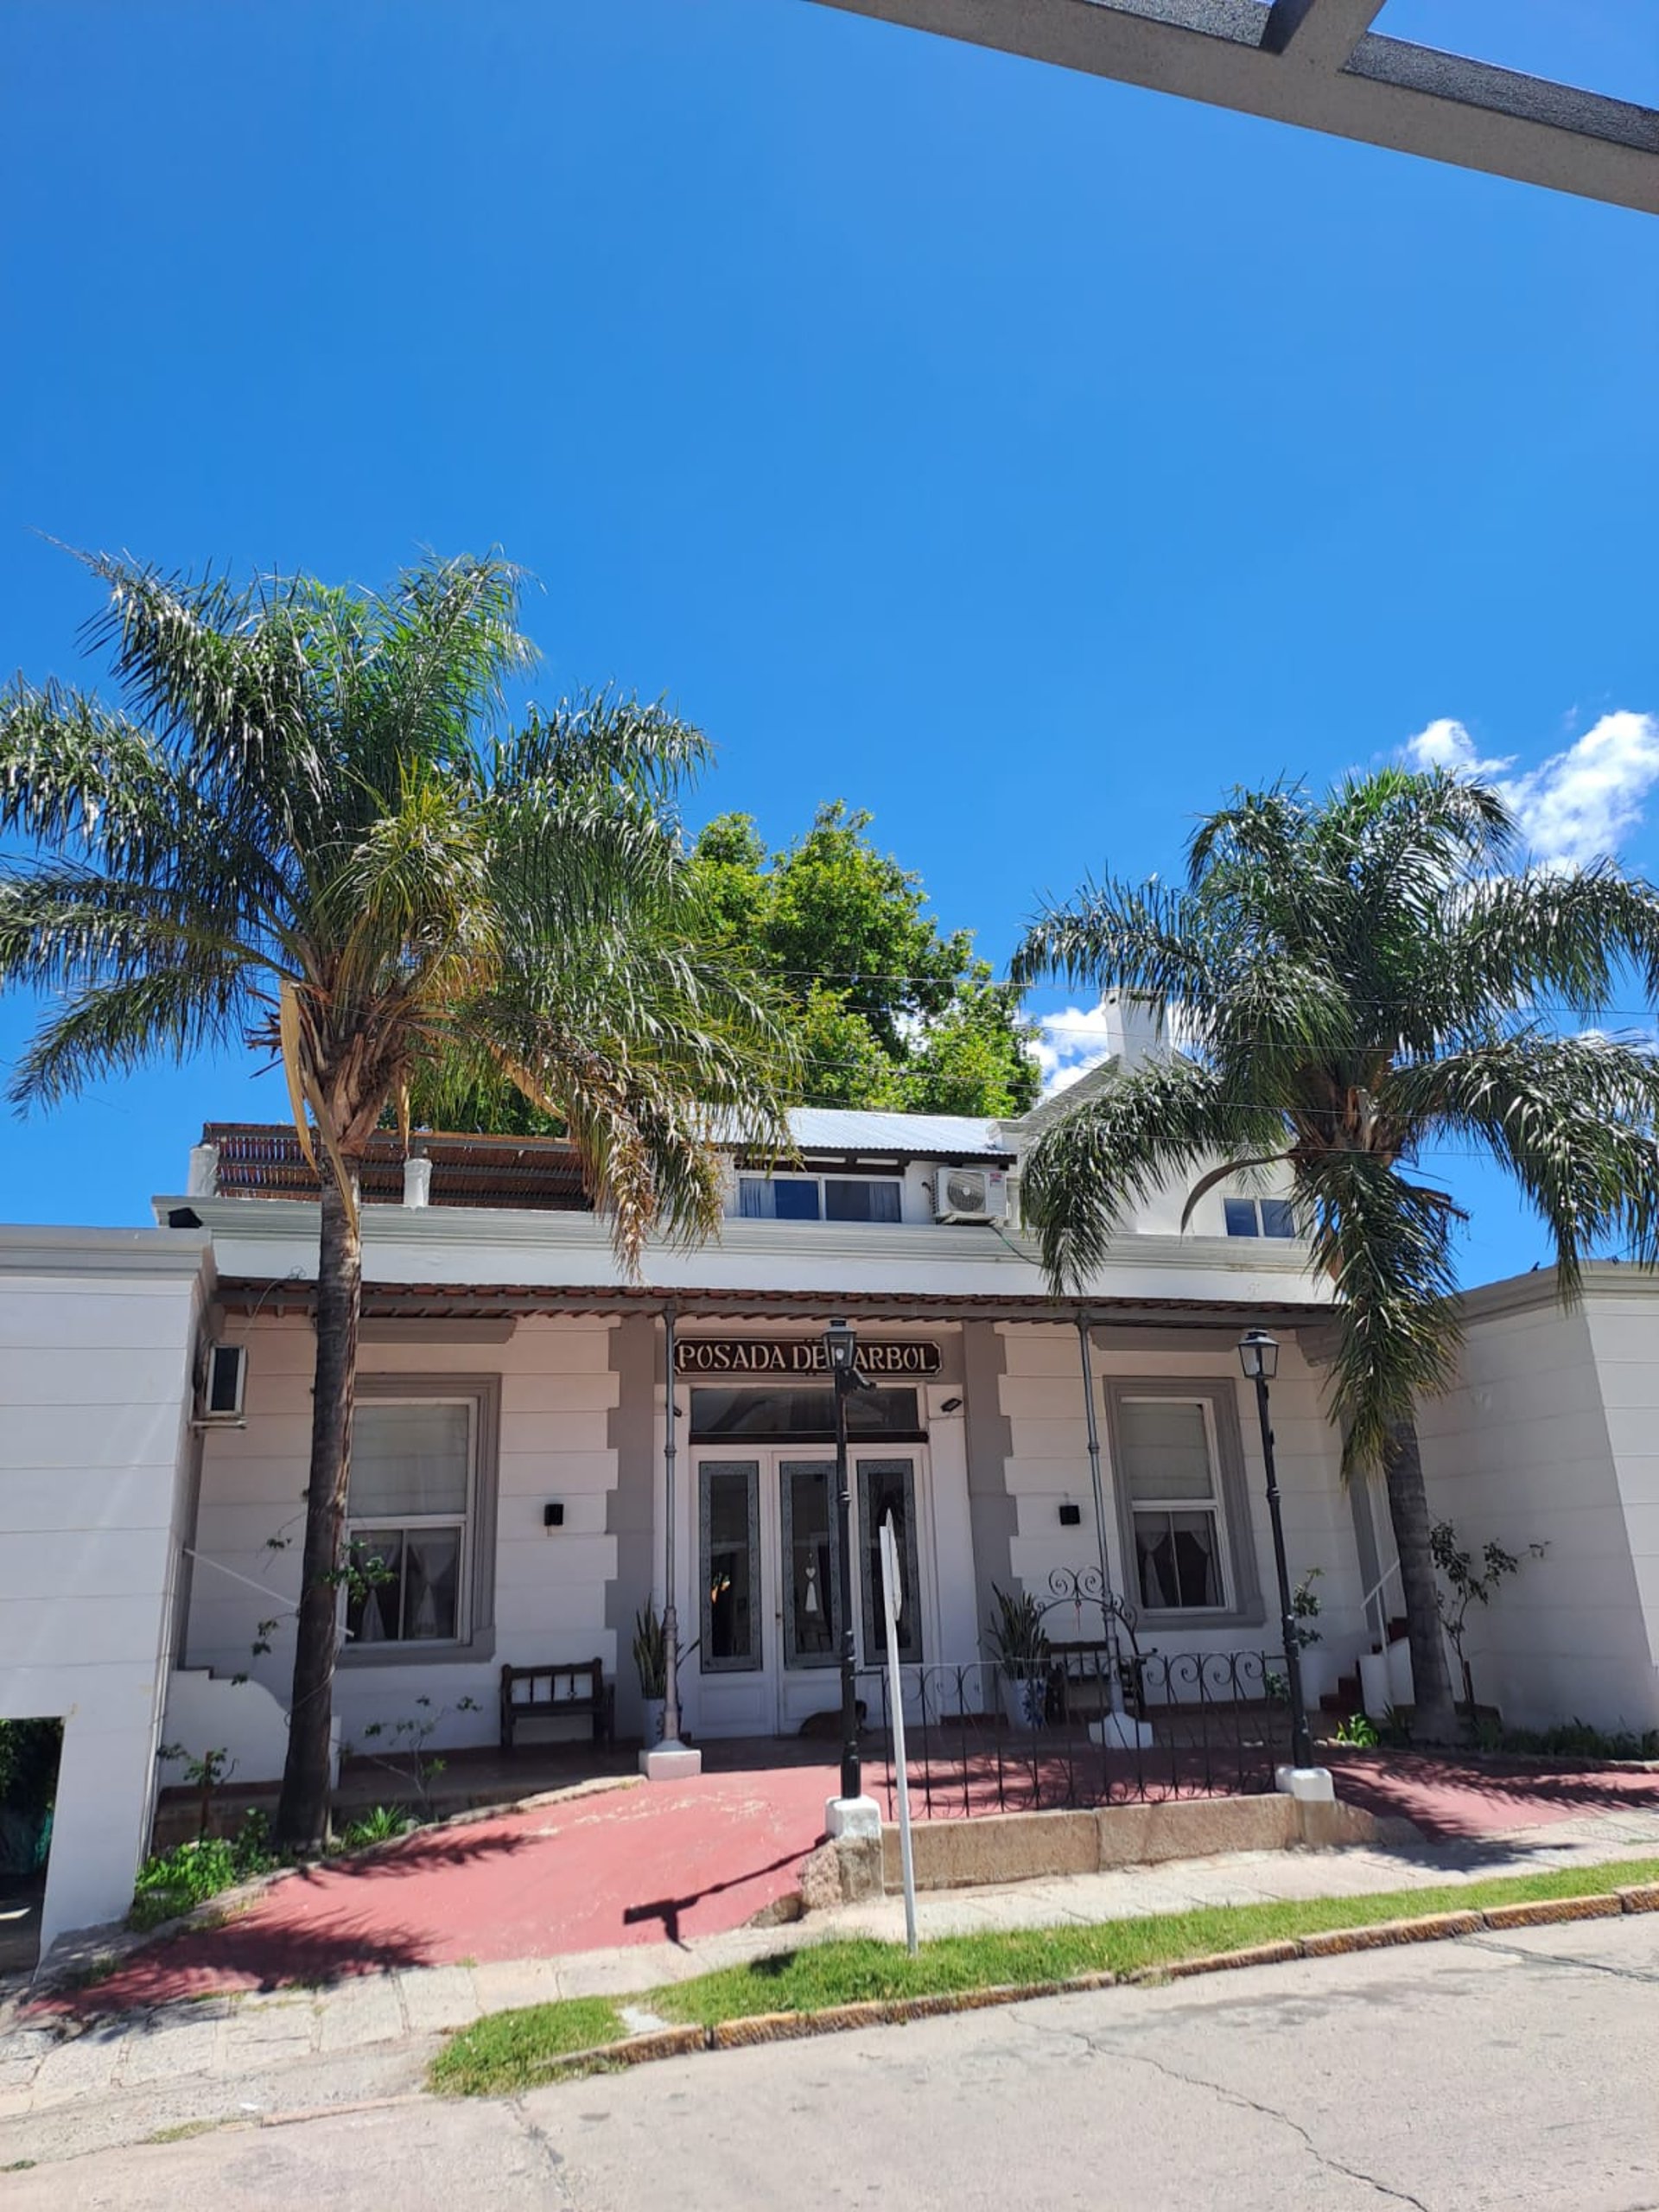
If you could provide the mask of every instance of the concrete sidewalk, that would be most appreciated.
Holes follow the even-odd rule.
[[[654,1986],[808,1943],[856,1934],[903,1939],[903,1901],[894,1897],[779,1927],[737,1929],[677,1943],[647,1943],[547,1959],[404,1968],[350,1979],[325,1989],[219,1994],[108,2019],[69,2016],[16,2026],[0,2039],[0,2168],[194,2132],[200,2128],[416,2093],[443,2035],[487,2012],[579,1995],[629,1996]],[[924,1936],[1090,1922],[1217,1905],[1408,1890],[1659,1853],[1659,1811],[1633,1808],[1508,1832],[1501,1838],[1309,1852],[1255,1853],[922,1897],[918,1918]]]

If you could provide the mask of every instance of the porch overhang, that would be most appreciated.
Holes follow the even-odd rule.
[[[495,1321],[536,1316],[608,1317],[643,1312],[688,1320],[761,1320],[798,1314],[804,1319],[834,1310],[888,1321],[990,1320],[1051,1326],[1087,1319],[1102,1326],[1210,1328],[1220,1332],[1248,1325],[1295,1330],[1329,1324],[1330,1305],[1315,1301],[1109,1296],[1025,1299],[992,1293],[915,1294],[839,1289],[761,1290],[520,1285],[365,1283],[361,1313],[365,1321],[423,1323]],[[316,1303],[314,1284],[222,1277],[218,1302],[226,1314],[310,1315]]]
[[[1373,32],[1383,0],[820,0],[847,12],[1273,120],[1647,213],[1659,212],[1659,116],[1650,107]]]

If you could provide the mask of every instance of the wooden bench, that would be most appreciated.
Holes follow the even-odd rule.
[[[1115,1647],[1103,1637],[1050,1641],[1050,1702],[1052,1718],[1064,1721],[1074,1716],[1095,1718],[1109,1707],[1109,1677],[1115,1649],[1125,1707],[1136,1716],[1145,1718],[1144,1671],[1147,1660],[1156,1656],[1155,1651],[1140,1649],[1132,1623],[1122,1619]],[[1088,1699],[1078,1694],[1092,1687],[1096,1694],[1092,1711]]]
[[[601,1659],[524,1668],[503,1664],[500,1672],[500,1744],[503,1750],[513,1751],[515,1728],[524,1719],[591,1716],[593,1741],[613,1742],[614,1688],[605,1681]]]

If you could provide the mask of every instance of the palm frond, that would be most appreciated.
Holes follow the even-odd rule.
[[[1531,1030],[1395,1071],[1389,1078],[1383,1104],[1421,1146],[1440,1137],[1471,1139],[1488,1148],[1512,1176],[1552,1234],[1561,1288],[1569,1294],[1578,1287],[1585,1258],[1615,1237],[1650,1264],[1659,1255],[1659,1062],[1648,1046],[1596,1035],[1561,1038]]]
[[[1226,1098],[1212,1071],[1194,1060],[1151,1060],[1084,1101],[1043,1131],[1021,1167],[1020,1194],[1023,1220],[1037,1236],[1044,1270],[1056,1289],[1083,1287],[1108,1257],[1123,1211],[1135,1203],[1144,1203],[1189,1174],[1208,1167],[1218,1154],[1268,1151],[1283,1128],[1280,1119],[1236,1105]]]
[[[7,1094],[20,1112],[34,1105],[51,1108],[110,1076],[129,1074],[156,1057],[182,1064],[199,1052],[239,1043],[245,1006],[243,976],[235,964],[196,957],[187,966],[152,967],[123,980],[81,989],[59,1011],[46,1017],[15,1064]]]

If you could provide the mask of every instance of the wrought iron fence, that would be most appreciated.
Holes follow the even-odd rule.
[[[1036,1609],[1042,1631],[1025,1657],[902,1665],[900,1671],[912,1810],[929,1818],[1270,1791],[1275,1766],[1291,1758],[1292,1732],[1284,1653],[1267,1647],[1222,1652],[1172,1651],[1141,1644],[1135,1611],[1102,1588],[1097,1573],[1059,1572],[1051,1580],[1052,1600]],[[889,1679],[886,1669],[867,1670],[860,1687],[868,1713],[867,1786],[885,1789],[889,1815],[896,1807]]]

